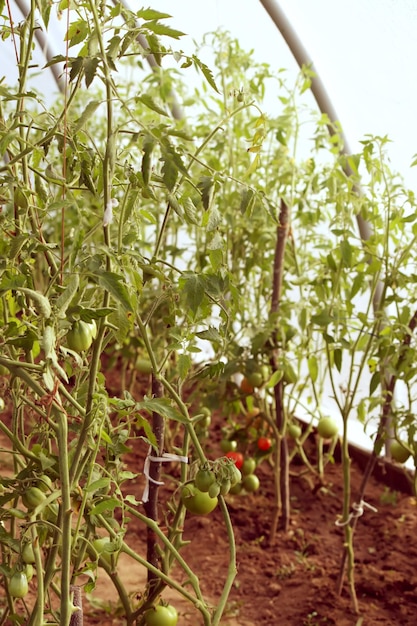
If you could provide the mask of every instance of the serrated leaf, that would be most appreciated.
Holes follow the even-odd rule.
[[[209,216],[207,224],[207,231],[210,232],[216,229],[219,225],[221,221],[221,215],[217,207],[213,205],[211,210]]]
[[[135,13],[137,17],[146,21],[170,18],[173,17],[169,14],[160,12],[150,8],[146,8],[148,9],[141,9]]]
[[[175,39],[179,39],[181,37],[187,35],[181,31],[174,29],[159,22],[155,21],[147,21],[142,27],[150,30],[157,35],[161,35],[170,37]]]
[[[156,413],[160,415],[165,418],[184,423],[188,423],[188,420],[181,414],[177,408],[173,406],[168,398],[157,398],[147,398],[137,404],[138,409],[144,409],[152,413]]]
[[[329,325],[333,320],[332,316],[325,310],[315,315],[311,315],[311,322],[316,325],[325,327]]]
[[[219,250],[223,250],[221,249],[225,248],[225,243],[223,238],[220,232],[216,231],[211,239],[207,244],[207,249],[210,251]]]
[[[137,97],[136,100],[140,102],[150,109],[164,116],[169,117],[169,115],[166,110],[165,110],[157,104],[151,96],[147,94],[141,94],[143,95]]]
[[[191,366],[191,359],[189,355],[187,354],[180,354],[178,358],[178,370],[179,376],[181,380],[185,380],[187,376]]]
[[[202,201],[204,209],[208,210],[210,208],[214,194],[214,182],[212,178],[213,177],[203,176],[200,180],[197,186],[201,193]]]
[[[195,225],[200,225],[200,222],[197,217],[197,210],[191,198],[185,198],[183,203],[184,207],[184,212],[187,223]]]
[[[91,84],[97,72],[97,68],[99,64],[99,58],[95,57],[90,58],[86,58],[84,62],[85,80],[86,87],[88,88]]]
[[[88,25],[86,21],[82,20],[78,20],[70,24],[67,32],[64,38],[64,41],[69,41],[69,48],[84,41],[88,34]]]
[[[74,121],[73,126],[73,133],[76,134],[88,121],[94,114],[100,104],[100,101],[91,101],[87,105],[82,114],[78,119]]]
[[[196,333],[196,336],[201,339],[206,340],[213,342],[221,343],[223,340],[221,335],[217,329],[213,327],[209,327],[207,330],[201,331]]]
[[[192,59],[195,65],[200,69],[210,86],[218,93],[220,93],[218,89],[212,72],[209,67],[202,62],[196,55],[192,55]]]
[[[180,280],[180,284],[184,292],[186,298],[186,302],[189,307],[194,314],[196,313],[204,298],[205,289],[205,285],[204,281],[202,277],[196,274],[187,274],[182,276]]]
[[[98,278],[99,284],[113,296],[123,307],[127,311],[132,312],[133,308],[129,296],[127,289],[123,282],[123,277],[115,273],[111,272],[102,271],[98,270]]]
[[[65,318],[68,307],[77,291],[79,286],[79,274],[72,274],[64,291],[57,299],[55,303],[55,307],[57,311],[57,316],[62,319]]]
[[[119,500],[113,498],[109,498],[103,500],[100,502],[90,510],[90,515],[98,515],[103,513],[106,511],[112,511],[116,508],[121,506]]]
[[[171,156],[169,153],[165,153],[163,165],[161,170],[162,174],[163,181],[169,191],[172,191],[174,187],[178,177],[178,169]]]
[[[90,484],[83,488],[83,490],[89,493],[97,491],[101,489],[107,488],[110,484],[110,479],[106,477],[103,477],[99,479],[94,481]]]

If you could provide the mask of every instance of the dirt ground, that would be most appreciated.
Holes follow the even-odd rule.
[[[238,572],[221,622],[222,626],[305,626],[328,625],[347,626],[380,625],[412,626],[416,624],[417,600],[417,509],[415,497],[399,489],[408,484],[391,477],[391,487],[382,480],[371,479],[365,500],[377,511],[366,508],[358,523],[355,538],[355,577],[360,616],[354,614],[346,583],[340,597],[335,590],[343,546],[343,529],[335,524],[342,511],[342,469],[337,461],[326,466],[326,487],[315,492],[313,483],[297,475],[301,466],[295,465],[291,481],[291,501],[292,511],[290,531],[286,534],[278,533],[273,548],[268,544],[273,504],[272,466],[265,461],[256,469],[262,485],[255,494],[226,496],[236,538]],[[228,564],[229,554],[222,515],[218,506],[209,516],[186,516],[183,538],[190,542],[180,551],[199,579],[203,594],[215,606],[222,591]],[[84,626],[123,626],[124,622],[114,585],[102,569],[94,593],[84,597]],[[142,440],[136,440],[135,449],[124,457],[125,467],[139,475],[128,483],[128,491],[140,501],[144,487],[143,464],[147,446]],[[118,563],[118,572],[132,595],[140,596],[146,585],[146,570],[121,554]],[[175,604],[179,612],[179,626],[199,626],[203,624],[202,615],[173,590],[167,589],[162,596]],[[138,521],[132,520],[125,540],[132,549],[146,556],[146,531]],[[218,457],[222,416],[214,414],[207,445],[210,458]],[[352,502],[355,502],[362,476],[363,467],[354,461],[352,467]],[[161,497],[172,491],[173,482],[169,477],[178,475],[178,465],[164,467],[166,487],[161,489]],[[310,444],[310,458],[314,460],[315,443],[313,438]],[[181,571],[174,574],[181,581]]]

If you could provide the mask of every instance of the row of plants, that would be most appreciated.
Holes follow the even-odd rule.
[[[375,439],[371,463],[380,455],[390,433],[392,455],[401,460],[414,453],[414,326],[415,198],[390,171],[384,153],[388,138],[365,138],[361,153],[346,157],[337,125],[329,135],[329,119],[307,110],[311,73],[305,67],[291,87],[283,72],[258,64],[226,32],[213,35],[190,57],[169,46],[183,34],[167,25],[169,16],[152,9],[129,10],[122,4],[83,2],[40,7],[46,32],[52,9],[67,15],[66,52],[46,65],[64,65],[65,93],[48,109],[29,81],[38,5],[33,1],[26,19],[17,25],[6,12],[0,31],[16,50],[17,86],[1,86],[0,125],[1,243],[1,375],[10,420],[1,421],[0,428],[7,441],[11,472],[2,478],[0,535],[5,596],[2,623],[74,625],[80,612],[79,590],[92,591],[100,568],[116,588],[127,624],[174,625],[179,620],[175,609],[159,600],[168,585],[200,611],[204,624],[219,625],[236,572],[236,551],[226,499],[259,489],[256,467],[267,458],[274,468],[275,499],[269,541],[288,529],[291,518],[289,468],[295,453],[321,484],[338,438],[335,423],[323,409],[323,398],[330,393],[342,424],[341,440],[345,495],[340,520],[346,534],[339,586],[343,584],[345,559],[354,607],[359,611],[355,594],[352,501],[350,490],[349,423],[358,418]],[[202,595],[198,576],[181,555],[184,515],[209,513],[220,507],[231,556],[216,607]],[[145,444],[153,451],[147,458],[147,497],[140,502],[129,491],[129,481],[137,476],[124,463],[124,454]],[[116,568],[120,552],[147,568],[149,582],[138,600],[128,594]],[[179,463],[179,479],[172,477],[172,496],[160,511],[159,493],[162,465],[167,461]],[[218,459],[208,458],[206,451],[212,411],[225,417]],[[147,555],[135,553],[128,545],[129,522],[133,518],[147,528]],[[318,464],[310,462],[303,446],[315,427],[320,435]],[[106,368],[121,368],[120,394],[110,397],[106,384]],[[270,89],[277,92],[276,114],[266,116],[262,101]],[[135,397],[135,374],[150,376],[142,397]],[[371,226],[371,236],[361,237],[356,224],[358,215]],[[201,60],[206,46],[212,47],[214,72]],[[190,583],[184,586],[171,574],[175,563]],[[34,603],[25,602],[33,574]],[[369,463],[359,500],[365,500]],[[308,421],[301,429],[297,415]]]

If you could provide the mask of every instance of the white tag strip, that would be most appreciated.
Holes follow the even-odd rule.
[[[350,523],[352,519],[357,518],[363,515],[365,511],[363,510],[366,508],[376,513],[378,509],[362,500],[358,503],[354,503],[352,506],[353,512],[350,513],[346,521],[336,520],[334,525],[341,527],[345,526]]]
[[[163,481],[157,481],[149,476],[150,462],[167,462],[178,461],[184,463],[188,463],[188,457],[175,454],[171,453],[165,453],[161,456],[156,457],[151,455],[152,447],[150,447],[147,456],[145,460],[143,472],[146,478],[146,482],[142,498],[142,502],[144,503],[148,502],[149,496],[149,482],[159,485],[164,485]]]

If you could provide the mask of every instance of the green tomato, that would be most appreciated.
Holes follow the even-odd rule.
[[[138,358],[136,361],[135,366],[136,370],[140,373],[147,374],[151,374],[153,369],[150,360],[142,358]]]
[[[34,568],[32,564],[30,563],[25,565],[25,572],[27,579],[28,583],[32,580],[34,573]]]
[[[146,626],[176,626],[178,621],[178,613],[173,605],[162,606],[164,605],[159,605],[150,609],[145,612],[145,620]]]
[[[237,449],[237,441],[233,440],[223,439],[220,443],[220,447],[222,452],[226,453],[232,451],[236,451]]]
[[[75,352],[80,353],[89,349],[93,341],[93,333],[94,331],[92,325],[80,320],[74,322],[70,330],[67,332],[66,339],[68,347]]]
[[[204,469],[200,468],[197,473],[194,480],[195,485],[200,491],[204,492],[208,492],[211,485],[215,482],[216,478],[214,472],[208,469]]]
[[[260,482],[258,477],[254,474],[250,474],[250,475],[245,476],[242,481],[242,485],[244,490],[250,493],[251,493],[259,489],[260,485]]]
[[[261,387],[264,382],[264,378],[262,372],[260,371],[255,371],[250,373],[246,376],[249,382],[252,387]]]
[[[338,428],[337,423],[333,419],[328,417],[324,417],[319,420],[317,427],[317,431],[320,436],[325,439],[329,439],[335,437],[338,432]]]
[[[0,365],[0,376],[5,376],[9,374],[10,372],[8,368],[3,365]]]
[[[8,589],[11,596],[17,598],[23,598],[27,595],[28,591],[28,580],[25,571],[16,571],[12,576],[9,581]]]
[[[48,475],[44,474],[40,476],[37,482],[37,487],[42,491],[46,493],[52,490],[52,488],[53,484],[51,479]]]
[[[205,515],[213,511],[217,505],[218,501],[217,497],[211,497],[208,492],[202,492],[196,487],[194,483],[190,483],[183,486],[181,493],[181,500],[187,510],[191,513],[197,515]]]
[[[27,489],[22,495],[22,501],[24,505],[28,510],[32,510],[42,504],[46,499],[45,494],[38,487],[32,486]]]
[[[111,548],[111,541],[109,536],[104,536],[93,540],[92,544],[95,550],[99,557],[103,558],[106,563],[111,564],[111,554],[115,552]]]
[[[22,559],[25,564],[31,564],[35,563],[35,556],[32,543],[30,542],[26,542],[23,547],[22,552]]]
[[[288,434],[293,440],[299,439],[302,433],[302,430],[300,426],[294,423],[290,423],[288,427]]]
[[[243,486],[241,482],[238,482],[230,488],[229,493],[229,494],[236,495],[240,494],[242,492]]]
[[[249,457],[244,460],[241,470],[241,472],[243,476],[247,476],[253,474],[256,468],[256,462],[254,458]]]
[[[408,459],[410,457],[410,453],[401,440],[392,440],[390,447],[390,453],[393,460],[399,463],[405,463]]]
[[[226,478],[225,480],[224,478],[220,485],[220,495],[224,496],[228,494],[230,490],[231,486],[231,482],[230,479]],[[210,495],[210,490],[209,493]]]

